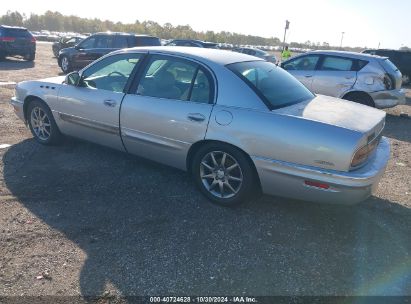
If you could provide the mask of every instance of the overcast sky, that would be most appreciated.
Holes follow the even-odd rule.
[[[64,14],[73,14],[81,17],[106,19],[126,23],[134,23],[136,19],[140,21],[151,20],[162,24],[169,22],[175,25],[190,25],[194,30],[201,31],[211,30],[216,31],[228,31],[265,37],[279,37],[282,41],[285,19],[290,21],[290,29],[287,35],[287,42],[295,41],[299,42],[312,41],[327,42],[333,45],[340,46],[341,32],[345,32],[344,36],[343,45],[376,48],[380,42],[380,48],[398,48],[404,45],[411,47],[411,0],[286,0],[276,1],[262,0],[244,1],[204,0],[200,1],[178,0],[149,0],[139,1],[117,0],[113,1],[73,0],[68,1],[52,0],[15,0],[3,2],[0,7],[0,15],[6,14],[7,10],[24,12],[28,15],[33,12],[39,14],[43,13],[47,10],[58,11]]]

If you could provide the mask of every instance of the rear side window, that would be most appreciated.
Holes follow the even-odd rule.
[[[137,43],[136,41],[136,46],[160,46],[161,44],[159,38],[153,37],[148,37],[142,36],[138,37],[138,36],[136,37]]]
[[[326,56],[323,61],[322,65],[320,66],[320,70],[333,71],[351,71],[353,66],[353,60],[348,58],[336,57],[330,56]]]
[[[238,76],[249,86],[253,89],[256,93],[265,103],[270,110],[277,109],[314,98],[314,96],[308,89],[289,73],[278,67],[274,64],[266,61],[253,61],[249,62],[241,62],[227,65],[228,68]]]

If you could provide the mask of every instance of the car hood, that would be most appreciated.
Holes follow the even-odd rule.
[[[38,80],[41,82],[53,84],[62,84],[65,79],[66,76],[58,76],[56,77],[52,77],[44,79]]]
[[[64,53],[67,54],[71,53],[76,52],[76,49],[73,47],[68,47],[64,48],[60,50],[60,54]]]
[[[357,103],[323,95],[317,95],[316,97],[310,100],[287,107],[275,110],[273,112],[284,115],[292,116],[315,121],[344,128],[363,133],[368,133],[374,130],[379,133],[380,130],[375,130],[377,128],[382,129],[385,119],[386,112],[374,108]]]

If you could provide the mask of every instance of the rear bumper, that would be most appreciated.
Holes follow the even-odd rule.
[[[34,52],[36,51],[36,47],[35,45],[31,46],[17,47],[9,47],[4,45],[0,47],[0,52],[4,54],[4,55],[8,55],[12,56],[15,55],[19,55],[23,56]]]
[[[379,108],[386,108],[393,107],[397,105],[401,105],[406,103],[405,91],[402,89],[395,89],[397,90],[393,90],[381,91],[369,93],[370,95],[373,99],[376,107]]]
[[[341,172],[311,167],[273,160],[253,157],[260,179],[263,192],[267,194],[281,196],[308,201],[341,204],[355,204],[368,198],[376,188],[386,168],[390,155],[390,145],[387,138],[383,137],[373,155],[369,160],[367,164],[360,169],[348,172]],[[305,181],[317,182],[329,185],[329,189],[324,189],[306,185]]]

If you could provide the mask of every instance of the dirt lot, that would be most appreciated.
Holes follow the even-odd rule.
[[[365,202],[350,207],[314,204],[273,197],[265,197],[235,209],[217,207],[209,203],[201,196],[185,173],[141,159],[87,143],[71,140],[58,147],[45,147],[35,143],[23,123],[16,118],[8,101],[13,94],[13,86],[0,86],[0,144],[11,144],[9,148],[0,148],[0,296],[41,295],[92,295],[97,296],[122,295],[407,295],[411,294],[411,119],[400,116],[401,112],[411,114],[411,103],[388,110],[385,134],[392,142],[392,158],[376,194]],[[50,44],[38,44],[37,58],[34,64],[12,59],[0,64],[0,82],[25,80],[57,75],[60,71],[52,54]]]

